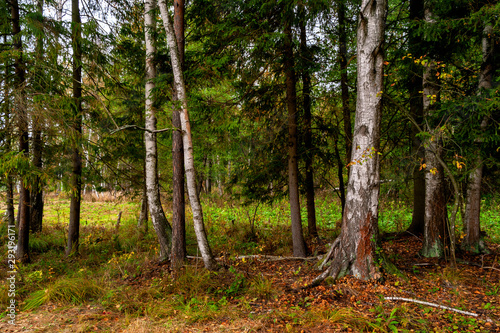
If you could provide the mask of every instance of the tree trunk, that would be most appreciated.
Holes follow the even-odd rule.
[[[481,187],[483,163],[481,155],[481,149],[480,145],[483,140],[480,136],[475,141],[479,151],[476,158],[476,167],[471,173],[469,177],[469,182],[467,187],[465,216],[464,223],[464,230],[465,236],[462,242],[462,248],[473,253],[487,253],[489,252],[481,235],[480,222]],[[493,76],[495,72],[494,59],[494,48],[493,29],[491,25],[486,25],[483,31],[482,46],[483,57],[479,82],[479,95],[484,90],[490,90],[493,86]],[[486,130],[487,122],[487,118],[484,118],[480,126],[482,131]]]
[[[174,130],[172,134],[173,179],[173,207],[172,226],[173,230],[172,241],[172,253],[171,255],[172,267],[177,268],[184,262],[186,256],[185,223],[185,215],[184,162],[182,135],[181,129],[180,113],[176,103],[173,109],[172,119],[173,127],[180,130]],[[184,68],[184,9],[185,5],[184,0],[174,0],[174,25],[179,54],[179,60],[182,71]],[[177,100],[177,94],[174,94],[174,100]]]
[[[14,199],[13,201],[14,196],[13,185],[12,176],[8,175],[6,180],[6,184],[7,190],[6,188],[7,196],[6,204],[7,208],[6,213],[6,219],[9,227],[10,226],[15,226],[14,207]]]
[[[147,233],[148,229],[148,210],[149,212],[148,201],[147,192],[146,181],[145,177],[144,175],[144,180],[143,189],[141,200],[141,208],[140,215],[138,221],[138,226],[137,226],[141,233]],[[144,168],[144,174],[145,176],[145,166]]]
[[[82,168],[81,148],[82,118],[82,82],[82,62],[81,39],[81,22],[79,4],[79,0],[72,0],[72,34],[73,56],[73,99],[72,140],[72,171],[71,184],[72,188],[71,192],[70,213],[70,217],[68,235],[68,241],[66,251],[67,256],[78,252],[79,244],[80,208],[81,208]]]
[[[200,252],[203,258],[204,264],[207,269],[213,269],[217,266],[209,245],[204,226],[202,207],[196,192],[196,179],[194,163],[193,148],[191,130],[189,119],[186,91],[181,65],[179,61],[179,53],[175,36],[166,4],[164,0],[160,0],[160,7],[161,15],[166,33],[171,59],[174,78],[175,89],[178,99],[181,103],[182,109],[180,113],[184,152],[184,162],[188,193],[193,214],[194,226]]]
[[[424,234],[423,247],[420,253],[426,257],[443,257],[445,248],[445,240],[449,234],[447,231],[447,214],[444,181],[444,170],[439,161],[442,154],[442,148],[441,135],[439,129],[435,129],[428,127],[426,130],[430,133],[431,137],[426,141],[425,158],[426,169],[425,176],[425,201]],[[436,104],[439,99],[439,87],[437,83],[435,60],[429,59],[424,69],[423,80],[423,103],[424,113],[426,117],[432,117]],[[430,23],[435,22],[432,13],[427,7],[425,10],[425,20]]]
[[[24,99],[25,71],[22,56],[23,55],[19,11],[19,5],[17,0],[12,0],[10,3],[11,5],[12,33],[14,37],[13,46],[17,54],[14,62],[15,74],[15,84],[17,92],[15,96],[18,113],[19,141],[19,151],[22,152],[25,158],[29,160],[29,147],[28,124],[28,118]],[[30,262],[29,251],[30,208],[29,207],[30,201],[29,186],[27,176],[22,176],[20,187],[19,218],[18,227],[17,260],[24,262]]]
[[[311,105],[311,80],[309,71],[311,66],[311,55],[307,47],[305,14],[303,11],[300,26],[300,39],[302,62],[303,63],[302,70],[303,98],[304,120],[304,129],[305,133],[304,142],[306,152],[304,157],[306,172],[305,182],[306,194],[306,201],[308,224],[308,232],[310,237],[318,237],[316,222],[315,205],[315,199],[313,165],[313,156],[314,158],[312,139],[312,131],[311,126],[312,122]]]
[[[332,246],[322,265],[333,258],[333,262],[325,272],[315,279],[313,283],[317,283],[328,276],[335,278],[348,274],[364,280],[381,277],[378,263],[379,255],[377,251],[378,227],[379,163],[380,121],[382,105],[383,75],[383,66],[384,58],[383,54],[384,32],[387,4],[385,0],[374,2],[368,0],[362,0],[361,9],[357,33],[357,67],[357,87],[358,93],[354,129],[352,156],[347,192],[345,212],[343,219],[341,233]]]
[[[156,115],[153,92],[155,85],[154,80],[156,76],[156,70],[154,62],[154,57],[156,50],[154,38],[155,20],[155,0],[145,0],[145,29],[146,51],[146,104],[146,126],[145,138],[146,154],[145,162],[146,166],[146,182],[148,202],[152,223],[157,235],[160,247],[159,261],[162,262],[168,259],[170,254],[172,242],[172,229],[166,218],[161,204],[160,193],[157,169],[157,142],[155,130],[156,130]]]
[[[286,81],[286,100],[288,112],[288,131],[289,135],[288,142],[288,162],[289,194],[293,251],[294,257],[305,257],[307,254],[305,243],[303,236],[300,208],[300,202],[298,181],[297,126],[297,112],[296,89],[296,82],[294,64],[294,58],[292,42],[293,39],[291,25],[287,22],[284,29],[285,37],[285,58],[284,62]]]
[[[15,226],[16,222],[14,210],[14,183],[12,174],[6,174],[6,219],[9,226]],[[5,151],[11,151],[12,147],[12,136],[9,134],[14,132],[11,124],[10,105],[10,95],[8,86],[6,82],[4,82],[5,118],[5,133],[9,133],[5,136],[6,144]],[[9,71],[6,65],[5,72],[5,78],[9,77]],[[7,38],[8,37],[4,36],[4,43],[7,44]]]
[[[34,181],[31,191],[30,197],[31,201],[31,222],[30,226],[32,232],[41,232],[42,228],[43,214],[43,186],[39,175],[36,175]],[[40,173],[42,170],[42,156],[43,152],[42,131],[42,121],[40,115],[36,114],[32,117],[33,125],[33,165]],[[41,36],[37,36],[36,55],[36,65],[35,80],[36,84],[35,89],[40,92],[42,92],[42,70],[43,40]],[[37,3],[37,11],[41,17],[43,14],[43,1],[39,0]]]
[[[347,76],[347,43],[346,20],[345,16],[346,6],[344,2],[346,0],[340,0],[338,3],[338,17],[339,23],[338,27],[339,31],[339,62],[341,73],[341,92],[342,100],[343,120],[345,136],[346,152],[346,164],[351,162],[352,138],[351,111],[349,105],[348,74]],[[343,179],[339,180],[343,182]]]
[[[408,231],[414,234],[423,234],[424,230],[425,200],[425,173],[420,170],[420,164],[424,162],[425,155],[423,146],[421,141],[417,135],[419,132],[417,126],[412,124],[411,134],[412,154],[419,162],[414,168],[413,173],[413,204],[412,221]],[[408,84],[410,98],[409,102],[410,106],[410,115],[421,128],[424,114],[422,98],[422,93],[423,89],[421,76],[418,73],[420,66],[411,61]],[[410,21],[422,20],[424,16],[424,9],[423,0],[410,0]],[[409,30],[409,51],[413,56],[417,58],[421,55],[419,51],[420,47],[421,39],[415,31]]]

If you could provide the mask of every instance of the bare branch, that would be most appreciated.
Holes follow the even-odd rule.
[[[127,126],[120,127],[112,131],[110,131],[110,134],[114,134],[120,131],[127,129],[135,129],[145,131],[151,133],[159,133],[168,131],[172,131],[176,130],[181,131],[181,129],[175,128],[166,128],[158,130],[152,130],[136,125],[125,125]]]

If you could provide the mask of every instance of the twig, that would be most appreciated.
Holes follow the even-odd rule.
[[[411,302],[415,303],[429,306],[443,309],[456,312],[461,314],[475,317],[479,317],[479,315],[475,313],[461,310],[437,304],[419,300],[406,298],[396,297],[385,297],[386,300],[400,301]],[[489,318],[485,318],[485,321],[489,322],[493,322],[494,321]]]
[[[163,132],[176,130],[180,130],[181,129],[173,128],[166,128],[158,130],[152,130],[135,125],[125,125],[127,126],[120,127],[112,131],[110,131],[110,134],[114,134],[122,130],[129,129],[136,129],[149,132],[150,133],[159,133]]]
[[[500,269],[490,266],[485,266],[487,267],[482,267],[480,268],[487,269],[491,269],[495,270],[500,271]]]

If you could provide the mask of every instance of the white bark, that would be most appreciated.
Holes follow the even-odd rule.
[[[204,225],[202,208],[196,190],[196,182],[194,162],[192,138],[188,110],[186,91],[175,35],[165,0],[160,0],[159,5],[163,23],[166,33],[168,46],[169,46],[173,72],[175,89],[178,99],[181,103],[181,111],[180,113],[184,152],[184,158],[185,170],[188,194],[193,215],[194,226],[199,248],[201,254],[206,268],[212,270],[215,266],[215,261],[210,248],[206,234]]]
[[[377,261],[378,213],[379,181],[380,177],[379,168],[380,116],[381,117],[383,86],[383,67],[384,57],[383,52],[384,32],[387,2],[383,0],[375,2],[368,0],[362,0],[359,23],[357,34],[357,64],[358,68],[357,79],[357,100],[349,178],[344,216],[340,236],[333,244],[322,265],[333,257],[331,267],[315,279],[312,284],[316,284],[328,276],[335,278],[347,274],[351,274],[360,279],[366,280],[381,277]]]
[[[172,237],[172,229],[166,218],[161,204],[157,168],[157,154],[156,127],[156,113],[154,109],[154,102],[153,91],[155,87],[154,80],[156,73],[155,66],[153,62],[153,58],[156,51],[152,34],[155,24],[154,18],[155,0],[145,0],[145,29],[146,51],[146,84],[145,91],[146,119],[145,126],[147,130],[145,133],[145,145],[146,153],[145,162],[146,184],[148,202],[152,223],[157,235],[160,247],[160,261],[167,260],[170,253]]]

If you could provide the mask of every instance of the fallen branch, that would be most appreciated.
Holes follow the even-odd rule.
[[[479,317],[479,315],[475,313],[461,310],[437,304],[419,300],[406,298],[396,297],[385,297],[386,300],[390,300],[397,301],[397,300],[402,301],[415,303],[429,306],[443,309],[456,312],[461,314],[475,317]],[[485,321],[489,322],[493,322],[494,321],[488,318],[485,318]]]
[[[319,260],[320,257],[284,257],[280,256],[262,255],[245,255],[241,256],[235,256],[234,259],[238,260],[251,259],[255,259],[265,261],[275,261],[296,260],[301,260],[306,261]],[[201,259],[201,257],[195,256],[187,256],[188,259]],[[215,259],[217,260],[223,260],[228,258],[224,258],[220,257]]]

